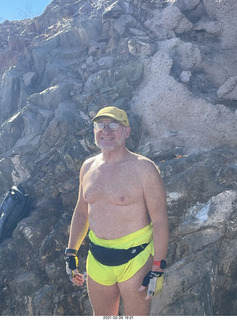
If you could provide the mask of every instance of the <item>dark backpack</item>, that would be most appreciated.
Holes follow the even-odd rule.
[[[2,203],[0,207],[0,242],[9,237],[11,237],[13,231],[17,225],[17,223],[29,214],[30,210],[30,205],[29,196],[24,192],[23,188],[13,186],[8,192],[4,199],[3,199]]]

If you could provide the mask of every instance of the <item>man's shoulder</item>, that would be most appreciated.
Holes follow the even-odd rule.
[[[94,162],[96,162],[100,155],[96,155],[94,156],[93,156],[89,158],[86,159],[83,163],[81,169],[87,171],[91,166]]]
[[[90,157],[85,160],[83,164],[87,165],[88,164],[92,163],[100,156],[98,155],[100,154],[96,155]]]
[[[135,161],[139,164],[141,165],[150,166],[156,166],[154,162],[154,161],[147,157],[143,155],[135,153],[132,153],[133,156]]]
[[[154,163],[154,161],[145,156],[144,156],[140,154],[133,153],[134,160],[137,166],[141,172],[147,173],[148,172],[160,171],[158,166]]]

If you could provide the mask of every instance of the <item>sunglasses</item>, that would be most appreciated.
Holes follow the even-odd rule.
[[[104,130],[106,126],[105,123],[101,122],[95,122],[94,124],[94,128],[98,131],[102,131]],[[115,122],[111,122],[108,124],[108,128],[113,131],[119,130],[118,129],[120,125],[119,123]]]

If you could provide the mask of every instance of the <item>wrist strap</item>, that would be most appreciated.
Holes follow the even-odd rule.
[[[77,255],[78,251],[74,249],[66,248],[65,250],[65,254],[71,253]]]
[[[159,261],[153,261],[153,266],[158,266],[162,269],[165,269],[166,267],[166,261],[165,260],[161,260]]]

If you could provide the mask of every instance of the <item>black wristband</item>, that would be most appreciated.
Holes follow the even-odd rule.
[[[71,253],[77,255],[78,251],[74,249],[66,248],[65,250],[65,254]]]

